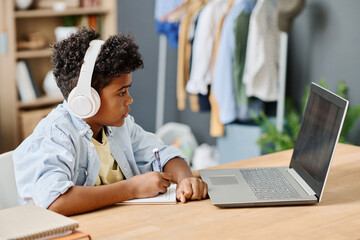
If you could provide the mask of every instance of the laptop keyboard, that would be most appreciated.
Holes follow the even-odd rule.
[[[245,179],[248,183],[255,195],[259,200],[264,200],[287,199],[296,199],[301,198],[299,194],[283,175],[280,173],[279,169],[275,168],[256,168],[252,169],[241,169],[240,171]]]

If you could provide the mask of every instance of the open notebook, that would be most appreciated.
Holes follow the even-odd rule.
[[[155,197],[146,198],[127,200],[129,201],[124,201],[117,204],[123,205],[132,204],[176,204],[176,184],[171,184],[168,188],[166,193],[160,194]]]

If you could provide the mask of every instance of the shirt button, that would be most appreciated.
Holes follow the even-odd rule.
[[[84,131],[80,130],[79,133],[82,137],[84,135]]]
[[[88,133],[92,133],[92,130],[90,129],[89,128]]]
[[[88,172],[89,171],[85,170],[85,176],[88,176]]]
[[[94,147],[94,145],[91,141],[90,146],[93,147]]]

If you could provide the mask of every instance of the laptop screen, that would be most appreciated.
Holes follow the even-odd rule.
[[[348,101],[312,83],[301,124],[291,160],[290,167],[295,169],[300,176],[305,180],[316,193],[316,195],[320,200],[324,184],[326,180],[334,151],[340,134],[348,103]]]

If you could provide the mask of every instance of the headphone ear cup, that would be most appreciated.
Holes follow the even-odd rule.
[[[101,103],[100,97],[97,91],[93,88],[91,88],[91,94],[90,98],[84,95],[79,95],[77,92],[77,87],[75,87],[70,93],[68,97],[68,101],[70,109],[74,115],[80,118],[88,118],[94,116],[98,111],[100,107]]]

